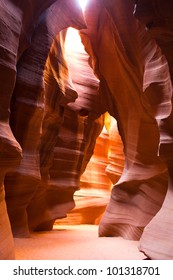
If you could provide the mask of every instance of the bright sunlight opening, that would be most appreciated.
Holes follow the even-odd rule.
[[[83,10],[84,10],[88,2],[88,0],[78,0],[79,3],[82,9]]]

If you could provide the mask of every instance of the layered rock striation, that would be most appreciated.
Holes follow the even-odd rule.
[[[26,236],[29,234],[28,223],[28,218],[26,210],[40,183],[39,147],[44,109],[44,87],[43,76],[45,65],[51,44],[58,33],[63,29],[71,25],[77,28],[84,28],[85,24],[81,10],[75,1],[53,1],[38,1],[36,2],[28,1],[24,4],[13,1],[0,1],[1,9],[1,51],[1,75],[2,83],[0,98],[0,115],[1,157],[0,161],[3,168],[2,181],[5,175],[5,191],[7,207],[13,233],[16,236]],[[3,186],[2,188],[2,199],[3,197]],[[11,115],[10,112],[10,102],[11,104]]]
[[[155,42],[150,40],[144,27],[133,17],[134,3],[132,0],[125,4],[121,1],[116,1],[116,6],[113,1],[104,2],[104,8],[98,1],[94,1],[90,7],[85,11],[85,17],[88,29],[81,32],[83,42],[87,47],[88,51],[95,61],[95,70],[100,78],[101,88],[108,111],[113,117],[117,119],[118,127],[124,145],[125,163],[122,176],[112,190],[111,198],[100,224],[99,231],[99,236],[116,236],[120,235],[126,238],[138,239],[140,238],[144,228],[160,208],[165,196],[167,185],[166,166],[158,156],[159,132],[158,126],[153,114],[146,92],[147,88],[152,87],[151,92],[155,90],[151,83],[160,83],[158,87],[160,98],[158,108],[162,108],[164,94],[168,89],[168,98],[171,93],[171,86],[169,76],[169,70],[166,61]],[[162,117],[166,116],[170,111],[170,102],[169,105],[169,112],[163,111]],[[151,54],[149,57],[147,52],[150,48]],[[152,70],[153,75],[146,75]],[[161,76],[162,70],[165,75]]]
[[[12,252],[13,245],[9,251],[8,246],[12,245],[11,236],[11,231],[10,227],[4,199],[4,185],[3,183],[5,174],[10,171],[14,170],[19,163],[22,157],[22,150],[20,145],[16,140],[12,132],[9,124],[10,112],[10,104],[16,80],[16,67],[20,56],[28,46],[32,35],[34,31],[34,27],[37,23],[38,18],[43,11],[51,5],[55,1],[49,0],[43,1],[25,1],[25,4],[21,1],[10,0],[6,1],[0,1],[0,12],[1,16],[0,23],[0,68],[1,76],[0,109],[0,155],[1,177],[1,186],[0,190],[1,202],[1,218],[0,229],[2,233],[0,240],[0,245],[2,258],[14,258],[14,252]],[[9,253],[11,249],[11,254]]]
[[[172,197],[173,179],[173,160],[172,156],[173,142],[172,134],[173,130],[173,114],[171,109],[171,113],[164,117],[164,119],[160,113],[157,117],[160,134],[159,154],[166,165],[168,170],[168,189],[164,201],[160,210],[146,227],[140,241],[140,250],[144,252],[150,259],[173,259],[172,249],[173,251],[172,242],[172,203],[173,195]],[[155,40],[161,49],[167,60],[169,67],[169,71],[172,83],[173,80],[173,60],[172,56],[173,36],[173,20],[172,16],[173,10],[173,4],[170,0],[163,2],[158,0],[156,1],[145,1],[141,0],[137,3],[136,12],[136,17],[148,27],[149,36]],[[165,94],[165,111],[169,112],[169,107],[168,100],[170,103],[170,98]],[[151,104],[156,103],[158,99],[156,95],[151,100]],[[171,100],[172,102],[172,95]]]
[[[140,250],[152,259],[173,259],[172,249],[172,186],[173,182],[172,135],[172,85],[173,73],[172,44],[173,24],[172,18],[173,6],[172,1],[123,0],[91,0],[83,13],[76,0],[60,0],[32,1],[0,0],[0,71],[1,75],[0,102],[0,230],[0,259],[14,259],[13,237],[29,237],[30,231],[52,229],[56,219],[63,218],[72,208],[74,214],[81,210],[82,216],[80,222],[99,223],[99,236],[121,236],[127,239],[140,240]],[[81,194],[86,202],[84,208],[82,200],[78,199],[75,209],[74,193],[77,198],[77,193]],[[91,196],[97,192],[101,194],[100,202]],[[91,216],[91,211],[95,211],[95,215]],[[70,27],[80,30],[75,32]]]

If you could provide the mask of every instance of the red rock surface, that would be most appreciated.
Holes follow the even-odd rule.
[[[0,259],[14,259],[13,237],[28,237],[31,231],[52,229],[55,220],[64,217],[72,210],[74,221],[79,215],[82,223],[99,223],[99,236],[120,236],[126,239],[140,240],[140,250],[151,259],[173,259],[172,236],[173,136],[172,105],[173,57],[172,52],[173,25],[172,21],[173,7],[172,1],[126,0],[91,0],[83,14],[76,0],[58,0],[32,1],[0,0],[0,71],[1,75],[0,104],[0,165],[1,169],[0,196],[0,233]],[[70,25],[78,30],[68,37]]]
[[[37,191],[41,182],[39,161],[43,158],[39,159],[39,149],[42,126],[45,127],[45,118],[47,118],[47,113],[44,118],[44,99],[48,100],[47,94],[52,95],[52,91],[46,87],[46,91],[44,94],[44,71],[46,62],[52,43],[59,32],[71,25],[77,28],[85,27],[81,12],[74,5],[74,9],[68,1],[56,2],[52,6],[43,13],[39,20],[37,28],[32,38],[31,45],[20,58],[17,67],[17,77],[16,84],[13,95],[11,110],[11,126],[14,134],[23,149],[23,158],[20,163],[20,165],[15,174],[9,174],[6,178],[5,182],[7,207],[12,227],[13,234],[16,236],[26,236],[29,234],[28,221],[31,228],[32,228],[41,222],[42,213],[41,217],[37,217],[37,213],[35,209],[32,210],[29,204]],[[69,91],[67,77],[68,79],[68,71],[66,77],[62,69],[60,69],[59,82],[61,95],[67,91]],[[60,55],[58,67],[63,61],[60,54],[57,51],[55,54],[50,52],[52,67],[55,67],[55,57],[53,61],[52,55]],[[77,94],[73,89],[74,98],[73,95],[70,100],[74,100]],[[11,202],[11,197],[15,198],[15,206]],[[45,136],[45,132],[43,127],[43,133],[42,140]],[[50,134],[46,133],[46,142]],[[29,212],[29,218],[27,214],[27,207]],[[70,17],[69,10],[71,6],[70,14],[73,11]],[[20,217],[16,222],[16,216]],[[46,101],[46,111],[48,106]],[[72,19],[75,14],[75,20]]]
[[[3,232],[0,238],[0,247],[3,252],[0,257],[10,259],[14,253],[10,254],[8,247],[11,244],[11,233],[7,213],[5,209],[5,206],[3,186],[4,175],[8,172],[14,170],[20,162],[22,155],[22,151],[21,147],[14,137],[14,136],[9,125],[10,111],[10,104],[16,80],[16,68],[19,58],[27,47],[30,42],[34,29],[34,27],[37,23],[38,18],[42,12],[50,6],[55,1],[49,0],[43,1],[27,1],[23,2],[13,1],[0,1],[0,12],[1,16],[0,23],[0,63],[1,79],[0,106],[0,153],[1,179],[1,205],[2,209],[0,208],[2,212],[1,218],[4,222],[0,224],[0,231]],[[9,245],[4,240],[4,234],[6,234],[6,237]],[[11,245],[11,252],[13,247]]]
[[[121,137],[119,133],[116,120],[108,114],[107,113],[105,120],[105,124],[109,134],[109,147],[108,160],[108,164],[105,170],[108,176],[111,180],[113,184],[117,183],[121,176],[124,168],[124,149]]]
[[[168,170],[168,189],[162,206],[160,210],[157,214],[146,227],[140,241],[140,250],[152,259],[173,259],[172,250],[173,252],[172,241],[172,203],[173,195],[172,197],[173,179],[173,159],[172,155],[173,147],[173,140],[172,136],[173,128],[173,114],[172,112],[162,119],[162,114],[157,116],[160,134],[160,148],[159,153],[162,159],[167,166]],[[162,1],[153,1],[151,6],[147,1],[140,0],[137,6],[136,15],[140,20],[150,26],[148,31],[151,37],[154,38],[160,47],[168,62],[169,68],[169,72],[171,77],[171,81],[173,81],[173,59],[172,55],[173,39],[173,20],[172,22],[173,5],[172,1],[167,0],[164,4]],[[147,11],[146,14],[150,15],[150,20],[146,19],[144,15],[144,5]],[[166,111],[167,104],[170,100],[165,94],[165,109]],[[158,96],[155,96],[154,103],[156,102]]]
[[[50,179],[47,183],[47,192],[46,196],[48,201],[50,214],[53,220],[64,217],[65,217],[68,209],[68,211],[74,208],[75,204],[73,196],[76,190],[79,190],[80,184],[80,176],[84,171],[93,153],[95,142],[103,127],[103,116],[99,117],[101,109],[94,104],[99,104],[99,95],[98,90],[99,82],[88,63],[89,56],[85,51],[78,32],[73,29],[68,29],[65,45],[65,52],[64,54],[67,60],[71,82],[78,95],[75,101],[68,104],[64,111],[63,125],[59,129],[49,172]],[[74,44],[72,46],[69,41],[73,39]]]
[[[171,90],[168,68],[160,51],[156,44],[149,39],[145,29],[134,19],[133,14],[134,5],[132,0],[125,4],[121,1],[116,2],[118,9],[109,1],[105,2],[105,10],[95,1],[96,5],[93,9],[94,3],[87,10],[85,14],[85,18],[89,27],[87,31],[83,30],[82,34],[84,45],[89,39],[95,56],[96,64],[95,68],[104,88],[104,98],[108,108],[109,113],[116,118],[124,146],[125,160],[125,166],[121,178],[112,190],[111,198],[100,224],[99,231],[99,236],[116,236],[121,235],[125,238],[139,239],[144,228],[160,208],[163,201],[167,185],[167,178],[165,174],[166,168],[158,156],[159,131],[155,120],[152,114],[149,103],[143,91],[148,87],[153,80],[147,80],[147,73],[149,67],[145,69],[142,65],[150,66],[153,59],[153,70],[158,71],[158,76],[162,69],[167,72],[168,80],[164,81],[164,76],[162,83],[165,82],[165,88]],[[147,48],[154,49],[150,57],[147,56]],[[92,57],[91,49],[88,44],[88,49]],[[154,72],[150,79],[155,79]],[[99,31],[94,28],[98,26],[99,21]],[[146,78],[143,85],[143,76]],[[155,68],[158,62],[159,67]],[[135,41],[136,48],[133,47]],[[111,39],[113,35],[114,40]]]

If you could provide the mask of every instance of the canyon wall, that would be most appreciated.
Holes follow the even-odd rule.
[[[127,0],[90,0],[83,14],[76,0],[46,1],[26,1],[25,6],[22,1],[10,0],[6,1],[0,0],[1,25],[0,30],[0,64],[1,80],[0,103],[0,164],[1,168],[0,205],[0,259],[15,259],[13,237],[29,237],[30,231],[51,230],[56,220],[60,221],[70,212],[72,222],[99,224],[99,236],[121,236],[127,239],[140,240],[140,250],[151,259],[173,259],[172,249],[172,186],[173,182],[172,145],[172,66],[172,19],[173,5],[171,1]],[[70,29],[72,35],[68,38]],[[74,27],[75,31],[68,27]],[[76,222],[75,217],[80,218]]]
[[[163,109],[157,117],[160,135],[159,154],[161,158],[167,166],[168,173],[167,177],[168,183],[168,187],[165,199],[160,210],[157,214],[146,227],[140,241],[140,250],[152,259],[173,259],[172,248],[172,209],[172,201],[173,197],[172,193],[173,185],[173,115],[172,109],[168,116],[162,116],[162,112],[168,112],[168,102],[173,99],[168,98],[168,93],[165,92],[164,98]],[[164,2],[160,1],[146,1],[140,0],[137,4],[135,16],[144,24],[148,27],[149,36],[155,40],[166,58],[169,68],[169,72],[171,79],[171,83],[173,80],[173,55],[172,51],[173,41],[173,3],[169,0]],[[155,106],[158,99],[156,94],[150,99],[150,103]],[[169,242],[166,240],[168,236]]]

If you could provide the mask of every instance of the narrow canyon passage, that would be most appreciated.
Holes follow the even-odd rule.
[[[173,260],[173,222],[172,218],[173,206],[173,122],[172,118],[173,44],[173,1],[124,0],[36,0],[0,0],[0,227],[0,260],[27,259],[142,259],[146,257],[153,260]]]

